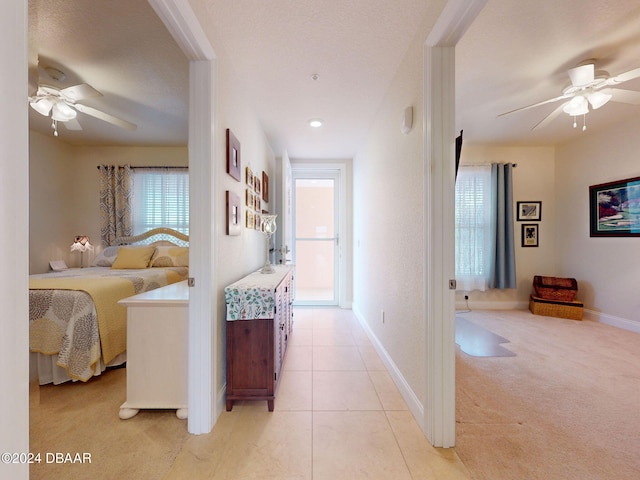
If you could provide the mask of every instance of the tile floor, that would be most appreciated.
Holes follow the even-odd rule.
[[[437,449],[429,445],[363,330],[350,310],[296,308],[293,334],[289,342],[280,388],[275,401],[275,411],[269,414],[265,402],[236,402],[232,412],[223,412],[211,434],[189,437],[164,479],[262,479],[304,479],[325,480],[379,479],[390,480],[415,479],[470,479],[469,473],[453,449]]]

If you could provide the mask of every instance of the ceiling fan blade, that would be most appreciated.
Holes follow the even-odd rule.
[[[603,92],[612,94],[613,96],[610,101],[635,105],[640,105],[640,92],[630,90],[614,88],[604,89]]]
[[[130,130],[137,130],[137,125],[127,121],[121,119],[91,107],[85,105],[79,104],[75,104],[74,107],[79,111],[86,114],[102,120],[117,126]]]
[[[566,103],[563,103],[554,110],[537,124],[531,129],[533,130],[537,130],[535,129],[541,128],[545,126],[560,115],[563,111],[563,107],[564,107]]]
[[[78,119],[73,119],[62,123],[69,130],[78,131],[82,130],[82,128],[80,124],[77,120]]]
[[[594,81],[595,75],[595,69],[594,64],[588,64],[580,66],[568,70],[568,72],[571,82],[574,87],[578,87],[582,86],[587,85]]]
[[[606,84],[609,85],[616,85],[636,78],[640,77],[640,68],[637,68],[621,74],[611,78],[607,79]]]
[[[84,99],[93,97],[102,96],[102,94],[98,91],[89,85],[85,83],[64,88],[60,90],[61,95],[67,100],[73,103]]]
[[[556,102],[562,100],[568,99],[574,96],[572,92],[571,94],[564,94],[560,96],[530,105],[523,107],[507,112],[503,113],[497,116],[499,117],[526,110],[532,108],[547,104]]]

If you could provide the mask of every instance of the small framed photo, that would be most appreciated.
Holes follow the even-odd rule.
[[[238,181],[241,181],[241,166],[240,143],[229,128],[226,130],[227,142],[227,173]]]
[[[517,201],[517,221],[541,221],[541,201]]]
[[[522,224],[521,229],[521,247],[539,247],[539,224]]]
[[[227,235],[234,236],[240,235],[241,231],[241,220],[240,216],[241,214],[240,197],[233,192],[227,190],[226,195],[227,217]]]
[[[263,201],[268,202],[269,202],[269,179],[267,174],[263,171],[262,174],[262,197]]]
[[[246,184],[251,188],[253,188],[254,176],[253,172],[249,166],[247,166],[246,169]]]

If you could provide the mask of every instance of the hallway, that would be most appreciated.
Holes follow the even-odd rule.
[[[275,412],[268,414],[265,402],[245,402],[235,406],[231,413],[223,413],[211,435],[189,438],[170,470],[167,479],[191,478],[258,479],[392,479],[467,479],[466,470],[453,450],[436,449],[430,446],[407,408],[380,359],[351,310],[296,308],[294,312],[294,329],[287,351],[282,381],[275,403]]]
[[[294,330],[288,347],[280,389],[275,400],[275,412],[269,413],[265,402],[238,402],[231,412],[223,412],[211,434],[195,436],[186,434],[186,423],[176,418],[173,411],[144,411],[128,421],[118,420],[118,405],[124,400],[125,370],[114,370],[84,385],[62,386],[73,390],[97,388],[92,397],[110,396],[82,417],[96,419],[90,424],[80,423],[71,403],[73,396],[60,396],[60,387],[40,387],[40,402],[32,401],[32,447],[45,451],[93,451],[93,465],[44,465],[31,468],[31,478],[82,478],[91,471],[92,478],[111,479],[117,473],[127,472],[124,478],[205,479],[306,479],[323,480],[360,479],[469,479],[469,474],[453,449],[435,449],[427,442],[351,310],[296,308],[294,312]],[[120,376],[117,384],[103,382],[106,378]],[[109,386],[110,391],[98,392],[101,382]],[[58,421],[48,420],[54,411]],[[49,396],[59,396],[56,402],[50,401]],[[102,432],[98,439],[94,433],[98,430]]]

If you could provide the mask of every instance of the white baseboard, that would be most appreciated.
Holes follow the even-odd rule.
[[[515,301],[503,302],[481,301],[472,301],[468,303],[464,300],[457,300],[455,306],[456,310],[527,310],[529,306],[528,302]],[[604,313],[591,310],[584,308],[583,313],[583,318],[587,320],[595,321],[633,332],[640,333],[640,322],[610,315]]]
[[[499,301],[480,301],[472,300],[474,301],[457,300],[455,303],[456,310],[508,310],[520,310],[529,308],[529,303],[521,301],[507,301],[503,302]]]
[[[635,321],[602,313],[587,309],[583,309],[583,317],[586,319],[595,321],[633,332],[640,333],[640,323]]]
[[[372,344],[382,361],[408,407],[420,426],[424,425],[424,407],[423,405],[404,377],[401,372],[384,347],[369,326],[357,305],[353,304],[352,311],[365,331]]]

